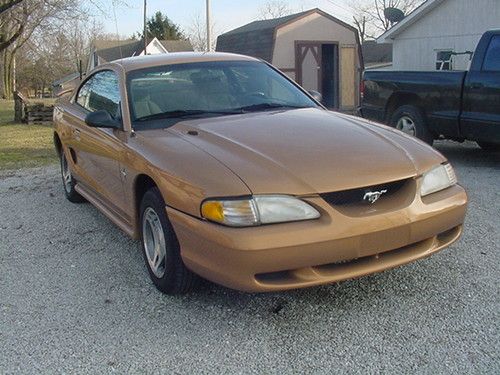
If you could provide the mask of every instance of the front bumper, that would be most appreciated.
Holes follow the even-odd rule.
[[[189,269],[207,279],[230,288],[252,292],[273,291],[291,289],[335,282],[358,277],[398,266],[430,255],[456,241],[460,236],[466,210],[467,198],[465,191],[457,185],[427,197],[423,201],[417,194],[411,204],[401,209],[359,216],[337,210],[319,197],[305,199],[323,214],[319,220],[244,228],[232,228],[210,223],[169,208],[167,212],[179,240],[183,261]]]

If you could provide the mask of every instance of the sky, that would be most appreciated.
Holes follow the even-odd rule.
[[[100,14],[97,18],[101,20],[107,32],[127,37],[142,29],[144,0],[102,0],[102,3],[108,5],[101,8],[107,14]],[[211,0],[212,15],[216,33],[222,33],[243,25],[257,19],[261,7],[265,4],[267,0]],[[148,7],[147,16],[152,16],[157,10],[165,14],[175,23],[179,25],[185,30],[189,29],[189,26],[197,16],[204,20],[206,0],[147,0]],[[286,1],[292,10],[297,12],[317,7],[348,23],[352,24],[352,16],[348,4],[350,0],[290,0]],[[115,7],[116,19],[115,23],[112,3],[119,3]],[[100,13],[97,9],[95,13]]]

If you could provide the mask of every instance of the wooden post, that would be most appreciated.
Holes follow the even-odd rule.
[[[23,111],[24,103],[22,98],[20,94],[16,91],[15,91],[13,95],[14,97],[14,120],[17,124],[23,120]]]

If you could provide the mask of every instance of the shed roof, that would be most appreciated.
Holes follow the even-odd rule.
[[[301,18],[314,13],[318,13],[348,28],[357,33],[355,28],[334,17],[318,8],[315,8],[310,10],[274,19],[254,21],[250,23],[225,33],[218,37],[216,50],[222,52],[229,52],[248,55],[262,59],[271,62],[272,58],[274,43],[275,31],[280,27],[284,26]]]

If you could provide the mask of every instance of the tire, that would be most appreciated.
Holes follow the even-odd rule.
[[[432,134],[427,127],[424,116],[420,110],[416,107],[411,105],[404,105],[396,109],[396,110],[391,116],[389,122],[391,126],[404,132],[407,134],[414,136],[431,145],[433,144],[434,138]]]
[[[62,177],[63,189],[66,197],[70,202],[75,203],[82,203],[86,201],[75,189],[76,181],[73,177],[70,170],[64,150],[61,150],[60,155],[61,177]]]
[[[500,144],[491,143],[485,142],[477,142],[480,147],[484,150],[487,151],[496,152],[500,151]]]
[[[159,190],[155,187],[147,191],[142,199],[140,207],[140,228],[142,249],[144,258],[150,277],[157,289],[166,294],[184,294],[190,292],[198,285],[199,277],[186,268],[182,260],[178,241],[172,226],[168,219],[165,209],[165,203]]]

